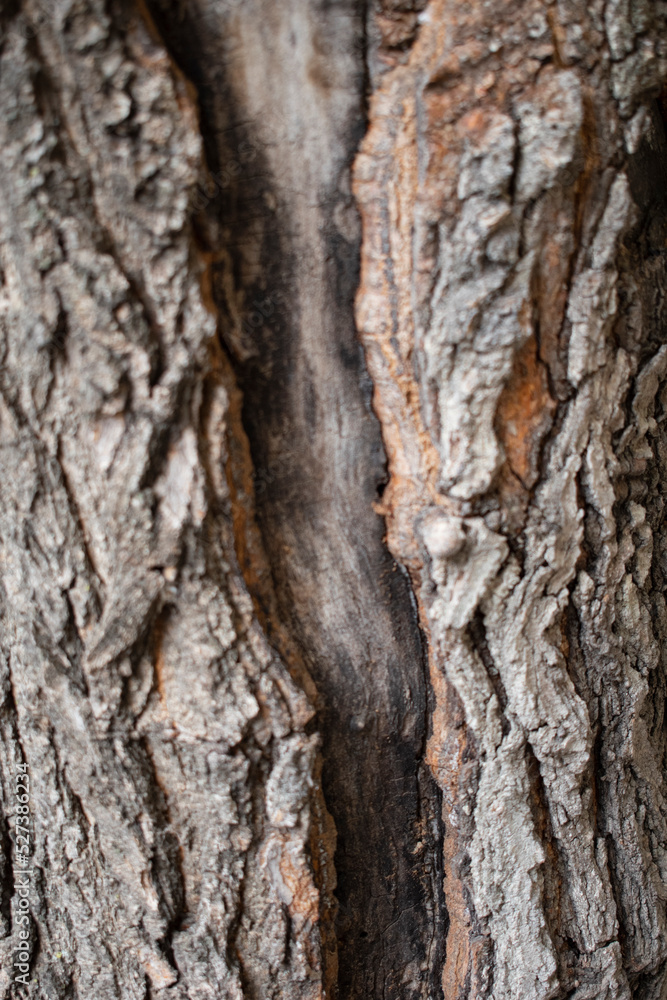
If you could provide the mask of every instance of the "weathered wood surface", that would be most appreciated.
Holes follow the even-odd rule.
[[[370,389],[355,332],[353,310],[358,278],[360,228],[350,192],[349,168],[364,128],[363,24],[356,4],[308,4],[296,0],[282,4],[204,5],[178,25],[167,7],[157,22],[200,97],[210,177],[199,222],[210,251],[213,295],[222,316],[221,331],[239,378],[244,400],[243,415],[256,472],[258,520],[277,594],[277,613],[316,684],[322,742],[324,794],[336,826],[338,984],[341,996],[428,998],[438,988],[444,941],[439,800],[424,760],[427,719],[425,662],[408,586],[383,544],[384,521],[372,508],[386,475],[379,428],[370,408]],[[261,575],[250,557],[247,571],[254,580]]]
[[[665,1000],[666,980],[665,636],[664,563],[667,140],[657,98],[667,74],[667,14],[662,3],[484,3],[219,0],[151,0],[150,10],[119,0],[16,0],[3,6],[0,57],[0,257],[1,629],[0,995],[7,996],[18,938],[14,779],[18,760],[29,763],[34,834],[29,996],[59,998],[474,1000]]]

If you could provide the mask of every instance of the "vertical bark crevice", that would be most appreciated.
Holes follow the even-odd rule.
[[[663,1000],[667,982],[667,656],[665,497],[667,490],[667,141],[664,128],[667,28],[664,4],[498,0],[491,25],[484,2],[266,0],[48,0],[11,0],[0,12],[0,169],[6,186],[0,201],[0,736],[0,996],[10,996],[14,955],[25,950],[31,1000],[99,996],[103,1000],[367,1000]],[[28,936],[23,938],[14,786],[18,761],[28,765],[33,828]]]
[[[339,996],[438,996],[444,918],[439,855],[440,811],[437,792],[422,762],[428,714],[421,641],[408,587],[384,548],[382,520],[371,509],[385,474],[378,427],[368,406],[369,388],[353,321],[353,301],[358,279],[358,229],[348,181],[350,163],[365,127],[365,27],[362,7],[290,6],[269,13],[259,4],[248,4],[235,15],[212,4],[204,9],[205,22],[188,9],[179,24],[158,3],[154,14],[173,53],[197,88],[209,171],[209,183],[202,187],[200,231],[211,254],[212,293],[220,315],[220,330],[241,387],[243,431],[247,434],[255,483],[255,510],[278,604],[266,619],[285,622],[287,637],[273,636],[284,655],[302,657],[316,688],[326,804],[336,823],[338,983]],[[254,61],[258,81],[234,76],[234,59]],[[299,49],[291,48],[290,31],[299,35]]]

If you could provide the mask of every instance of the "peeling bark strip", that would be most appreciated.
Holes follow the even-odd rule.
[[[410,571],[429,643],[432,684],[437,698],[428,758],[445,794],[446,898],[451,921],[443,979],[445,997],[504,1000],[662,998],[666,988],[667,821],[664,720],[666,639],[664,508],[667,473],[667,305],[667,142],[655,99],[667,74],[667,14],[663,3],[499,2],[456,4],[432,0],[415,19],[417,40],[396,42],[392,3],[375,17],[370,128],[356,162],[354,187],[363,215],[362,281],[356,308],[392,476],[383,497],[390,549]]]
[[[188,218],[202,158],[196,116],[185,87],[136,10],[122,2],[51,0],[46,19],[39,5],[28,0],[5,12],[0,60],[0,160],[3,180],[0,219],[2,357],[0,419],[3,465],[0,507],[2,625],[0,633],[1,824],[0,995],[10,996],[13,957],[22,943],[14,874],[18,854],[12,840],[17,762],[29,764],[36,880],[30,901],[30,996],[42,998],[309,998],[322,996],[318,900],[310,858],[311,794],[315,779],[317,736],[304,731],[314,712],[261,631],[235,558],[230,489],[225,476],[233,381],[215,340],[216,324],[206,306]]]

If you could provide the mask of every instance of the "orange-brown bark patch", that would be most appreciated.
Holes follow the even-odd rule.
[[[462,847],[459,835],[456,811],[459,796],[458,781],[468,740],[463,707],[453,687],[431,655],[430,678],[435,698],[432,734],[427,747],[426,760],[442,791],[445,834],[443,845],[443,856],[445,876],[445,892],[449,922],[445,962],[442,975],[444,997],[456,997],[466,979],[472,960],[470,941],[471,918],[458,869]]]
[[[532,489],[539,476],[539,457],[541,443],[551,424],[556,404],[551,396],[545,369],[538,359],[535,337],[531,337],[517,353],[512,372],[500,398],[496,416],[496,428],[499,440],[504,448],[507,461],[512,471],[527,489]]]

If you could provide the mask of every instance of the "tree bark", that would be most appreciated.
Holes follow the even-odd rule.
[[[391,551],[410,570],[429,647],[436,704],[428,756],[445,796],[446,899],[451,922],[443,980],[445,997],[663,997],[665,993],[665,632],[663,526],[665,319],[665,132],[654,102],[665,73],[665,10],[659,5],[501,3],[491,29],[482,3],[459,9],[436,0],[425,9],[416,43],[382,73],[380,48],[369,128],[354,172],[364,221],[362,279],[357,314],[392,472],[383,500]]]
[[[313,714],[307,695],[263,634],[235,554],[234,537],[244,517],[229,469],[242,446],[237,389],[216,338],[204,260],[196,248],[189,219],[202,156],[196,114],[186,87],[135,7],[101,3],[55,4],[45,19],[32,3],[13,13],[2,52],[3,170],[9,186],[2,204],[4,353],[2,394],[3,488],[3,844],[13,830],[17,762],[28,763],[34,834],[29,996],[45,997],[319,997],[320,941],[311,838],[326,845],[326,818],[316,796],[317,735],[307,730]],[[21,877],[16,852],[5,851],[2,995],[11,991],[19,936],[17,901]]]
[[[0,667],[0,995],[46,998],[518,1000],[663,1000],[667,995],[667,848],[663,495],[667,486],[667,251],[667,143],[660,96],[667,73],[667,8],[659,2],[503,0],[490,11],[482,2],[253,0],[13,0],[2,5],[0,157],[6,187],[0,206],[0,441],[3,445]]]

